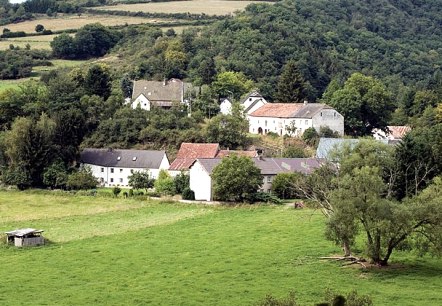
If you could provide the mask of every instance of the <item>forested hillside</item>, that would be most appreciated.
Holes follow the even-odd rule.
[[[357,71],[380,78],[398,95],[402,85],[425,85],[442,63],[442,0],[423,1],[417,0],[375,0],[369,1],[347,0],[285,0],[272,5],[264,4],[253,4],[237,17],[221,21],[201,31],[199,35],[189,32],[173,47],[168,46],[174,38],[157,40],[156,43],[140,34],[125,40],[118,51],[130,64],[133,76],[138,78],[167,77],[187,77],[205,83],[210,82],[216,73],[225,70],[241,71],[249,78],[256,81],[263,94],[270,99],[274,98],[276,85],[283,66],[288,60],[295,60],[304,78],[308,81],[307,88],[309,99],[319,98],[332,78],[337,78],[342,82],[353,72]],[[165,62],[170,56],[170,49],[175,50],[174,57],[180,59],[176,71],[164,71]]]

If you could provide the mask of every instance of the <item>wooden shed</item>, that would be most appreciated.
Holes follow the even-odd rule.
[[[11,231],[5,233],[7,236],[7,243],[10,244],[14,243],[15,247],[31,246],[44,245],[44,238],[42,235],[43,230],[38,230],[30,228],[26,228],[24,229],[19,229]]]

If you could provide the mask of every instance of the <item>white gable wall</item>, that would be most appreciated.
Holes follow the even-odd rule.
[[[149,100],[142,94],[140,94],[132,103],[131,107],[134,109],[135,109],[138,107],[145,110],[150,111],[151,107],[151,104]]]
[[[255,104],[252,108],[247,111],[247,115],[252,113],[258,109],[266,104],[267,103],[263,101],[263,99],[260,100],[260,101]]]
[[[194,191],[195,195],[195,200],[212,201],[212,183],[210,175],[206,171],[198,161],[196,161],[189,171],[190,179],[190,189]]]
[[[344,135],[344,117],[335,110],[333,109],[324,109],[317,113],[313,116],[313,124],[312,126],[319,132],[321,126],[327,126],[332,130],[337,132],[341,135]]]

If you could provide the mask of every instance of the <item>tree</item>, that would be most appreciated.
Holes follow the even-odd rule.
[[[190,176],[187,174],[183,172],[181,172],[181,173],[174,177],[174,183],[177,194],[181,194],[183,193],[185,189],[189,189],[190,187]]]
[[[154,179],[150,177],[149,173],[147,172],[141,171],[137,171],[128,176],[128,180],[129,186],[130,186],[134,189],[145,189],[146,191],[154,186]]]
[[[133,85],[133,81],[130,79],[128,74],[126,74],[121,78],[120,82],[120,86],[123,93],[123,97],[125,98],[130,97],[131,99],[132,95]]]
[[[302,174],[297,172],[291,173],[280,173],[276,175],[272,182],[272,192],[276,194],[280,199],[293,199],[303,197],[298,190],[297,185],[299,181],[303,179]]]
[[[212,84],[212,88],[216,94],[220,97],[230,97],[233,99],[238,99],[244,94],[250,91],[253,87],[253,82],[245,77],[245,75],[241,72],[225,71],[227,72],[222,72],[216,75],[215,79]]]
[[[66,184],[69,189],[76,190],[85,190],[95,188],[98,184],[98,180],[94,177],[90,168],[84,167],[86,168],[81,168],[80,170],[73,173],[68,176],[67,184]]]
[[[154,184],[155,190],[161,194],[166,195],[175,195],[176,192],[173,178],[169,175],[167,171],[163,170],[161,170],[157,179]]]
[[[43,184],[52,188],[63,188],[66,186],[68,178],[68,174],[63,162],[57,161],[59,162],[55,162],[45,169],[44,173],[43,174]]]
[[[39,24],[37,24],[35,28],[35,30],[37,33],[41,33],[42,32],[46,29],[45,28],[43,25]]]
[[[66,33],[62,33],[54,38],[51,42],[50,45],[52,49],[53,55],[54,57],[59,58],[68,59],[72,59],[77,57],[77,50],[76,46],[74,42],[74,38],[69,35]]]
[[[296,62],[290,59],[284,66],[281,74],[278,81],[277,88],[276,99],[281,102],[303,102],[307,95],[306,86],[306,82],[298,69]]]
[[[109,71],[108,66],[96,64],[89,68],[84,80],[84,87],[86,94],[91,95],[96,95],[103,98],[105,100],[110,96],[111,92],[111,85]]]
[[[234,149],[240,147],[244,148],[250,143],[250,139],[247,135],[248,129],[248,121],[240,115],[234,113],[230,115],[219,114],[210,120],[207,126],[207,130],[206,134],[207,140],[209,142],[219,143],[223,147]]]
[[[212,174],[214,198],[217,200],[233,202],[240,202],[251,201],[263,183],[263,178],[260,169],[254,164],[253,160],[247,157],[234,155],[223,158],[221,162],[213,170]]]
[[[394,105],[391,98],[391,94],[381,82],[371,77],[363,75],[359,73],[353,73],[345,83],[343,88],[336,91],[332,94],[330,101],[326,101],[345,117],[345,133],[356,136],[371,135],[371,131],[375,128],[379,128],[385,130],[394,109]]]

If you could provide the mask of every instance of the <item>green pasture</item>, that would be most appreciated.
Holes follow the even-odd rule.
[[[291,290],[295,291],[301,305],[311,305],[320,301],[327,287],[344,293],[356,288],[360,294],[369,294],[376,305],[442,305],[442,299],[442,260],[434,258],[418,258],[408,253],[395,253],[391,267],[363,269],[359,267],[341,267],[338,263],[320,260],[318,257],[341,253],[339,249],[323,237],[324,218],[320,213],[308,209],[296,210],[281,206],[250,206],[228,207],[184,204],[154,200],[147,201],[99,196],[76,196],[46,191],[34,192],[0,191],[0,232],[27,226],[42,229],[51,243],[42,247],[19,249],[0,243],[0,304],[7,305],[209,305],[253,305],[269,293],[283,297]]]

